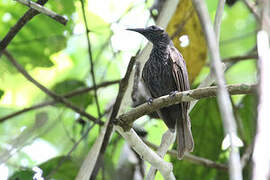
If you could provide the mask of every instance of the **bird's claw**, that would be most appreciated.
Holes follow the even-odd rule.
[[[169,93],[169,96],[173,98],[174,96],[175,98],[175,96],[178,91],[173,91]]]
[[[153,102],[153,98],[149,98],[147,101],[148,105],[151,105]]]

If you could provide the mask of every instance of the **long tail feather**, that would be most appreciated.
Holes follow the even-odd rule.
[[[193,150],[194,144],[192,133],[191,131],[189,118],[188,116],[184,118],[186,119],[182,119],[176,123],[177,132],[178,154],[178,159],[182,159],[183,157],[185,152],[190,152]]]

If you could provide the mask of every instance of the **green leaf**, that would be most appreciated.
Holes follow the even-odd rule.
[[[215,98],[210,98],[208,99],[203,99],[198,102],[190,114],[195,145],[193,154],[202,157],[215,161],[220,161],[221,145],[224,136],[223,133],[222,122],[217,103]],[[184,160],[180,161],[176,159],[171,160],[174,164],[174,172],[177,179],[202,179],[206,180],[215,179],[228,179],[227,175],[223,172],[219,172],[212,168],[208,168],[202,165],[196,165]]]
[[[62,95],[68,93],[77,89],[85,88],[87,87],[84,82],[76,80],[66,80],[59,83],[58,83],[52,88],[54,92],[60,95]],[[89,93],[86,93],[82,94],[75,96],[71,98],[68,99],[77,106],[81,108],[85,108],[90,104],[92,104],[93,100],[93,96]]]
[[[38,167],[43,170],[42,176],[45,177],[56,169],[56,167],[58,167],[57,171],[54,172],[51,177],[52,178],[56,180],[74,180],[76,176],[79,169],[79,167],[76,163],[76,162],[69,158],[66,158],[66,160],[62,162],[62,161],[65,156],[59,156],[61,157],[56,157],[51,159],[46,162],[39,165]],[[9,179],[12,180],[20,179],[21,180],[26,180],[33,179],[34,173],[31,169],[25,169],[27,170],[23,170],[15,172]],[[59,164],[61,161],[62,163],[60,167]]]
[[[241,121],[243,125],[243,129],[245,134],[245,137],[247,141],[247,145],[248,144],[252,143],[252,141],[255,135],[256,127],[256,122],[257,110],[256,112],[257,98],[253,95],[246,95],[242,100],[241,104],[240,102],[239,108],[238,110],[240,115]]]
[[[65,26],[59,23],[43,14],[40,14],[36,16],[25,25],[8,46],[9,51],[15,56],[22,65],[32,68],[38,66],[49,67],[53,65],[49,58],[52,54],[61,50],[66,47],[66,43],[68,36],[72,31],[73,25],[73,21],[71,21],[71,15],[75,8],[73,1],[70,0],[70,3],[66,2],[55,1],[54,3],[49,3],[48,7],[52,9],[57,13],[62,14],[62,13],[69,17],[69,23]],[[16,24],[19,19],[29,8],[16,2],[17,3],[0,3],[2,11],[0,13],[0,19],[6,19],[1,23],[0,32],[3,36],[0,39],[2,39],[7,33],[10,28]]]

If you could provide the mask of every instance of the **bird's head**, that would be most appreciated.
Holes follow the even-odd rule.
[[[157,45],[162,44],[166,45],[170,43],[170,39],[168,35],[164,29],[160,27],[154,25],[144,28],[130,28],[126,30],[128,30],[137,32],[141,34],[145,37],[151,42],[154,44],[152,45]]]

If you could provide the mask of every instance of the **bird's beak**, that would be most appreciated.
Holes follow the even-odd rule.
[[[148,31],[144,28],[129,28],[125,30],[133,31],[137,32],[141,34],[145,34],[146,31]]]

